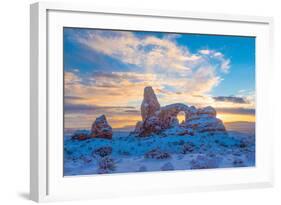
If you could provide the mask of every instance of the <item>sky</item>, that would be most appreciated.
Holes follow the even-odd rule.
[[[108,30],[77,28],[64,28],[64,98],[65,128],[86,129],[90,128],[96,117],[105,114],[108,121],[113,128],[121,128],[132,127],[141,119],[140,108],[143,96],[143,90],[145,86],[152,86],[157,96],[159,103],[163,106],[174,103],[183,103],[197,107],[213,106],[218,112],[217,117],[226,122],[233,122],[240,121],[255,122],[255,37],[230,36],[153,32]]]

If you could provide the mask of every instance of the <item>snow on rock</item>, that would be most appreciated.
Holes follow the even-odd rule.
[[[138,133],[140,137],[148,136],[154,133],[157,134],[159,134],[162,129],[161,127],[161,123],[158,117],[154,116],[150,116],[152,117],[149,117],[144,121],[138,124],[141,125],[135,129],[135,133]]]
[[[80,140],[78,141],[82,140],[85,140],[90,138],[89,135],[89,131],[85,130],[77,130],[71,137],[72,140]]]
[[[216,118],[216,111],[213,107],[209,106],[204,108],[197,109],[193,106],[190,107],[182,103],[177,103],[168,105],[160,108],[160,105],[154,92],[152,87],[146,87],[144,90],[144,98],[141,107],[141,113],[143,121],[139,121],[136,125],[135,129],[133,133],[136,136],[144,137],[156,134],[158,135],[162,133],[166,130],[171,128],[175,128],[175,135],[182,135],[191,136],[197,133],[207,132],[211,133],[218,132],[222,132],[226,133],[225,127],[223,123],[220,119]],[[185,120],[183,124],[179,124],[177,117],[179,112],[185,112]]]
[[[228,132],[228,136],[221,132],[217,132],[214,136],[207,133],[197,133],[196,136],[185,136],[169,135],[162,137],[158,135],[149,136],[145,138],[131,137],[128,132],[124,138],[124,132],[115,132],[112,140],[100,138],[91,138],[83,141],[68,139],[64,141],[64,176],[92,174],[115,173],[136,172],[168,170],[179,170],[202,169],[233,167],[244,167],[255,166],[255,136],[250,136],[246,134],[235,132]],[[175,128],[170,128],[164,131],[167,133],[169,129]]]
[[[216,111],[213,107],[209,106],[206,107],[201,109],[198,109],[198,114],[201,115],[205,115],[213,117],[216,117]]]
[[[210,106],[203,108],[197,108],[180,103],[177,103],[161,107],[151,86],[144,89],[144,97],[141,108],[142,121],[137,122],[133,133],[116,131],[113,132],[104,115],[98,117],[92,125],[91,131],[87,131],[83,130],[74,132],[73,136],[64,138],[64,175],[68,176],[73,175],[117,173],[176,170],[204,169],[230,167],[242,167],[255,166],[255,135],[248,135],[244,133],[230,131],[226,131],[225,127],[222,121],[216,117],[216,110]],[[178,122],[177,116],[179,112],[185,112],[185,120],[181,123]]]
[[[220,119],[217,118],[212,116],[207,116],[204,114],[200,114],[195,117],[192,117],[186,120],[183,126],[187,128],[190,128],[197,132],[201,133],[206,132],[210,133],[219,132],[224,132],[226,131],[225,127]]]
[[[99,162],[99,166],[98,171],[99,174],[103,174],[108,173],[115,170],[116,166],[116,165],[113,159],[108,157],[104,157],[106,158],[102,158]]]
[[[96,118],[95,122],[92,125],[91,134],[90,134],[92,138],[97,138],[112,139],[112,128],[108,123],[106,119],[105,115],[101,115],[100,117]]]

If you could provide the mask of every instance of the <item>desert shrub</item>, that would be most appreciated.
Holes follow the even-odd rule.
[[[233,165],[236,167],[240,167],[244,165],[244,164],[243,160],[242,160],[238,158],[236,158],[235,160],[234,158]]]
[[[110,171],[114,171],[116,167],[116,165],[113,159],[112,159],[108,157],[105,157],[101,159],[98,164],[99,166],[98,173],[102,174],[103,173],[109,173]]]
[[[161,168],[162,171],[167,171],[174,170],[174,167],[172,163],[170,162],[168,162],[164,164]]]
[[[104,157],[110,155],[112,152],[112,147],[106,146],[105,147],[101,147],[97,149],[96,148],[93,152],[93,155],[97,155],[101,157]]]
[[[240,148],[246,148],[248,146],[247,143],[242,141],[239,145]]]
[[[195,159],[191,160],[191,169],[203,169],[218,168],[219,162],[220,161],[219,158],[215,157],[210,158],[210,157],[200,155]]]
[[[84,156],[80,158],[85,162],[83,163],[88,163],[92,162],[92,158],[88,156]]]
[[[184,143],[182,147],[182,149],[181,153],[184,154],[190,153],[194,151],[195,149],[195,145],[192,143]]]
[[[171,157],[171,155],[167,152],[162,151],[158,149],[154,149],[146,153],[145,154],[145,158],[150,159],[167,159]]]

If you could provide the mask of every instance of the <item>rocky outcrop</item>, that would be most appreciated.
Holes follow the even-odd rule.
[[[112,128],[108,123],[106,119],[105,115],[101,115],[100,117],[96,118],[95,122],[92,124],[91,133],[92,134],[90,134],[92,138],[97,138],[112,139]]]
[[[90,138],[89,133],[89,131],[85,130],[77,130],[71,137],[72,140],[76,140],[81,141],[86,140]]]
[[[216,111],[213,107],[209,106],[201,109],[197,109],[197,111],[192,113],[191,112],[183,125],[186,128],[190,128],[200,133],[207,132],[215,132],[222,131],[222,132],[226,131],[223,123],[220,119],[216,118]]]
[[[156,110],[157,112],[160,108],[160,105],[154,92],[152,88],[152,87],[148,86],[150,87],[145,87],[144,92],[144,97],[141,106],[141,110],[142,120],[144,121],[148,118],[154,116],[155,116]]]
[[[168,105],[166,106],[161,108],[161,109],[157,114],[158,117],[161,122],[161,125],[162,129],[165,129],[179,124],[177,117],[178,113],[182,111],[184,112],[186,117],[189,115],[189,107],[186,105],[181,103],[177,103],[175,104]],[[185,120],[186,122],[186,119]]]
[[[222,121],[219,119],[215,117],[208,117],[202,116],[202,118],[199,114],[199,117],[193,118],[188,119],[183,125],[184,127],[193,129],[200,133],[209,132],[226,131]]]
[[[141,106],[141,110],[142,120],[137,123],[134,131],[134,134],[141,137],[148,136],[152,134],[158,134],[168,129],[177,127],[176,132],[182,133],[179,135],[194,135],[194,133],[215,132],[226,132],[225,128],[221,120],[216,117],[216,110],[210,106],[203,108],[196,109],[194,106],[188,106],[181,103],[177,103],[161,107],[153,90],[152,87],[146,87],[144,90],[144,98]],[[183,123],[179,124],[177,117],[179,112],[185,112],[185,120]]]

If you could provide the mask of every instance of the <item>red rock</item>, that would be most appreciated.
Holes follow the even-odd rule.
[[[148,136],[152,134],[158,134],[167,129],[179,126],[186,130],[177,134],[180,135],[193,135],[197,133],[206,132],[226,132],[223,122],[216,117],[216,111],[213,107],[209,106],[204,108],[197,109],[193,106],[190,107],[182,103],[176,103],[161,107],[153,90],[152,87],[145,87],[144,92],[144,98],[141,105],[141,109],[142,121],[137,123],[135,129],[134,134],[141,137]],[[180,111],[185,113],[185,119],[184,123],[179,124],[177,117]]]
[[[154,92],[154,91],[150,85],[149,87],[145,87],[144,92],[144,97],[141,106],[141,110],[142,120],[144,121],[148,118],[154,116],[155,116],[156,110],[157,112],[160,108],[160,105]]]
[[[91,133],[91,137],[96,138],[112,139],[112,128],[108,123],[106,119],[105,115],[101,115],[103,116],[98,117],[92,125]]]

